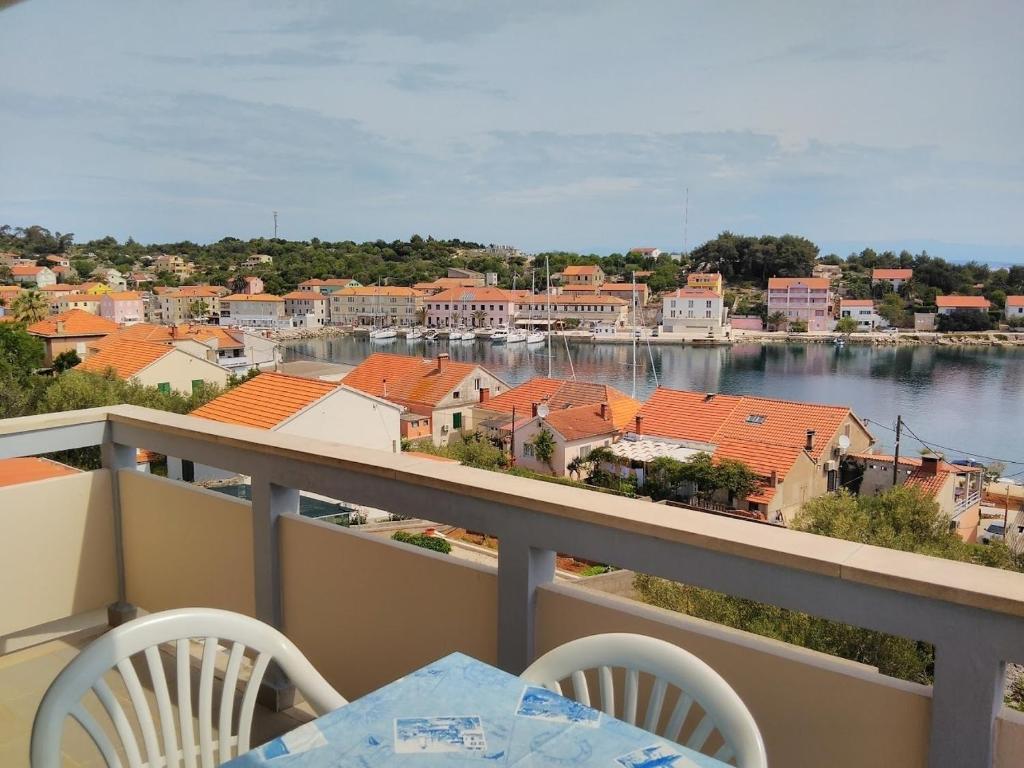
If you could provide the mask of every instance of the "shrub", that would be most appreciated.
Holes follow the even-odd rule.
[[[451,553],[451,544],[445,539],[427,535],[422,533],[411,534],[404,531],[398,531],[393,534],[391,538],[396,541],[409,544],[445,554]]]

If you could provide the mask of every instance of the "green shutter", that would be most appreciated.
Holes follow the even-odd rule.
[[[165,394],[170,394],[171,390],[170,384],[167,382],[162,382],[157,385],[158,391]]]
[[[204,383],[204,379],[196,379],[191,382],[192,393],[194,394],[201,389]]]
[[[462,412],[455,412],[452,417],[453,419],[453,429],[462,429]]]

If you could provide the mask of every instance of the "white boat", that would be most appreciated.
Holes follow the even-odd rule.
[[[448,336],[448,341],[457,341],[463,339],[462,333],[457,330],[450,330]]]
[[[491,341],[495,344],[503,344],[508,342],[509,338],[509,332],[505,329],[495,329],[491,335]]]
[[[407,331],[405,336],[406,340],[414,340],[422,338],[423,334],[422,330],[418,328],[411,328]]]
[[[464,341],[473,341],[477,338],[475,331],[471,330],[462,331],[461,338]]]
[[[370,338],[374,340],[382,340],[393,339],[397,337],[397,331],[393,328],[378,328],[380,329],[375,329],[370,332]]]
[[[439,332],[435,329],[428,329],[424,334],[424,339],[427,341],[436,341]]]
[[[526,340],[527,344],[541,344],[545,342],[546,338],[545,334],[541,332],[536,331],[528,333]]]
[[[527,335],[526,331],[516,330],[508,332],[507,343],[524,343],[527,339]]]

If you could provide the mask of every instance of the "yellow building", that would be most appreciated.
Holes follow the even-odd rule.
[[[720,295],[723,293],[724,283],[721,273],[716,272],[714,273],[690,273],[687,277],[687,287],[711,290]]]
[[[110,286],[104,283],[103,282],[85,282],[78,286],[79,292],[97,296],[112,292],[113,290]]]

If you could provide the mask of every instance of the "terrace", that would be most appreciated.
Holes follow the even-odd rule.
[[[1016,765],[1024,748],[1024,716],[1001,706],[1005,663],[1024,661],[1024,576],[832,539],[406,456],[374,452],[127,406],[0,421],[0,458],[100,445],[103,469],[0,489],[0,541],[8,543],[0,567],[0,654],[0,763],[25,765],[32,712],[47,683],[101,625],[143,611],[209,605],[250,614],[281,627],[342,694],[353,699],[456,649],[516,673],[536,655],[573,638],[598,632],[629,631],[664,638],[695,652],[721,673],[747,703],[762,729],[771,763],[780,766],[929,766],[939,768]],[[867,667],[588,589],[553,580],[557,551],[935,644],[935,688],[890,679]],[[300,489],[494,535],[502,541],[497,568],[477,565],[297,515]],[[251,503],[135,470],[136,447],[251,476]],[[282,680],[265,689],[264,734],[294,726],[291,692]],[[92,764],[78,752],[83,740],[68,740],[69,763]],[[87,635],[61,637],[75,627]]]

